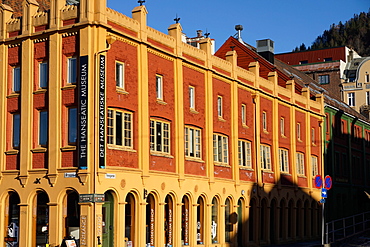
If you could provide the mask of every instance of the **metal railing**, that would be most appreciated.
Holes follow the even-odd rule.
[[[364,232],[370,229],[370,211],[337,220],[326,223],[325,235],[326,239],[326,243],[328,244],[343,240],[345,239]]]

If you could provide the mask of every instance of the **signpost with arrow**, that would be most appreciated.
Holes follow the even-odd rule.
[[[327,195],[328,190],[330,190],[332,186],[332,179],[329,175],[325,176],[324,181],[320,175],[316,175],[315,178],[315,187],[319,189],[321,188],[321,200],[319,201],[322,205],[322,244],[324,247],[325,228],[324,210],[324,206],[326,201]]]

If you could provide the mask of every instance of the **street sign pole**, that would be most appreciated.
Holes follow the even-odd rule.
[[[324,212],[324,207],[325,203],[322,203],[322,246],[324,246],[325,229],[324,225],[325,227]]]

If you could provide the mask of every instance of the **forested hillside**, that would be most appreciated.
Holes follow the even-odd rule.
[[[359,55],[364,56],[370,56],[370,8],[368,13],[362,12],[359,15],[355,14],[354,17],[344,23],[340,22],[337,24],[332,24],[329,30],[325,30],[322,35],[318,36],[311,46],[306,47],[306,45],[302,43],[299,47],[297,47],[292,51],[301,51],[311,49],[317,49],[334,47],[341,46],[347,46],[353,48]]]

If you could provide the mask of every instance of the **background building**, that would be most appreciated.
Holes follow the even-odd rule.
[[[320,236],[320,190],[313,188],[314,175],[323,175],[323,146],[322,131],[325,114],[323,96],[296,82],[265,59],[239,42],[231,52],[220,49],[220,57],[213,56],[211,38],[199,40],[199,49],[183,42],[182,26],[178,23],[170,25],[166,35],[146,25],[147,10],[143,5],[133,9],[131,18],[106,7],[105,0],[82,0],[76,5],[66,5],[66,1],[51,0],[49,12],[40,11],[38,3],[32,0],[24,0],[22,7],[22,18],[14,18],[12,9],[3,3],[0,7],[0,68],[3,79],[0,88],[0,211],[0,238],[24,246],[59,246],[66,235],[75,237],[81,246],[124,246],[202,245],[225,246],[257,246],[315,239]],[[7,231],[9,226],[19,234]]]

